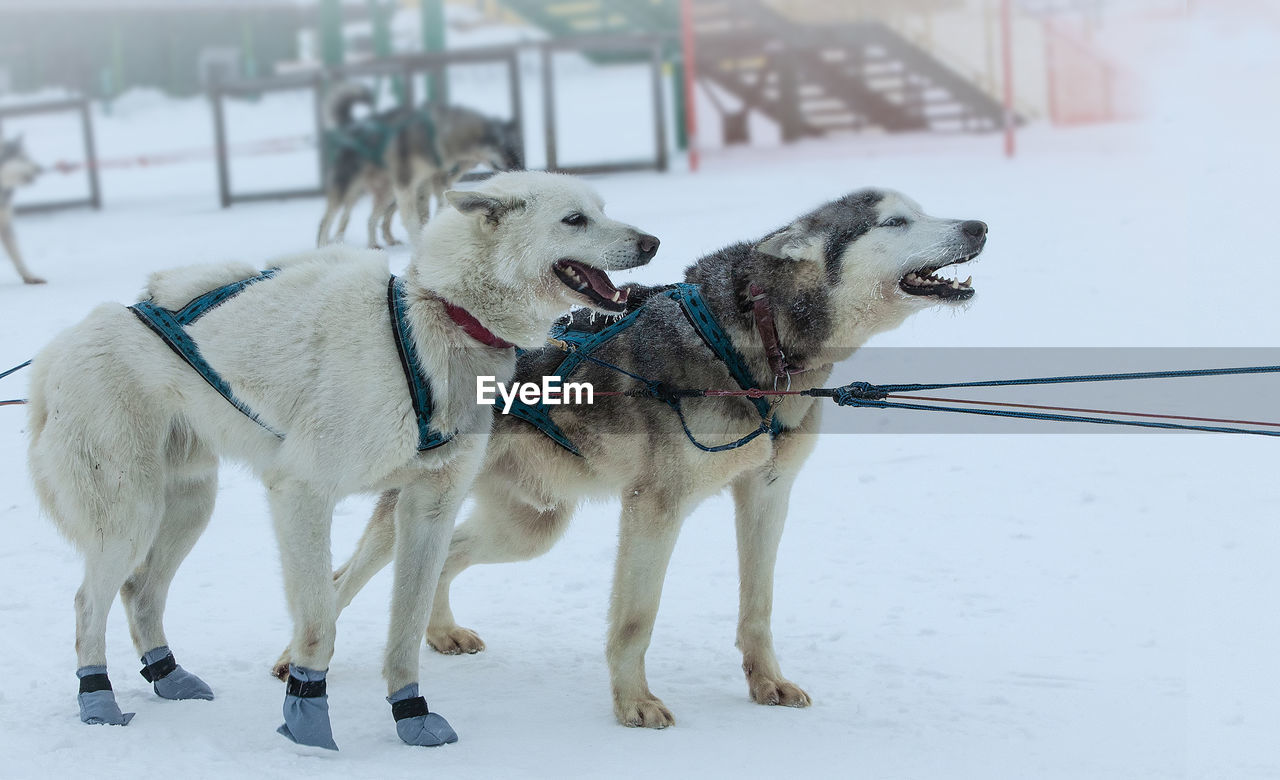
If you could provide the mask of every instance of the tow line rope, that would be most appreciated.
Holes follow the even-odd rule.
[[[1164,414],[909,395],[903,393],[945,389],[1045,385],[1094,382],[1203,377],[1280,373],[1280,366],[1262,366],[1078,375],[930,384],[875,384],[856,381],[840,387],[803,390],[681,390],[664,388],[660,382],[650,381],[602,361],[588,358],[600,365],[621,372],[647,385],[644,390],[594,393],[598,396],[654,397],[678,407],[679,399],[706,397],[780,398],[790,396],[829,397],[839,406],[936,411],[996,417],[1178,430],[1272,436],[1280,436],[1280,423],[1263,421]],[[1254,428],[1199,425],[1189,423],[1219,423],[1238,426],[1259,426]],[[964,407],[924,404],[920,401],[950,404],[970,404]],[[1139,420],[1117,419],[1092,415],[1146,418]]]
[[[691,441],[698,445],[684,420],[679,401],[689,398],[734,397],[755,398],[801,396],[831,398],[837,405],[862,408],[885,408],[932,411],[1055,422],[1067,422],[1280,437],[1280,423],[1263,421],[1164,414],[909,395],[905,393],[948,389],[1045,385],[1077,383],[1266,374],[1280,373],[1280,365],[1058,376],[1016,379],[924,384],[875,384],[855,381],[840,387],[803,390],[698,390],[674,389],[593,357],[588,357],[592,362],[625,375],[645,385],[644,389],[631,391],[604,391],[593,394],[599,397],[651,397],[665,402],[676,410]],[[2,379],[30,365],[30,360],[0,373]],[[766,419],[759,430],[752,432],[743,443],[765,432],[770,421]],[[0,400],[0,406],[27,404],[26,399]],[[1139,420],[1102,417],[1096,415],[1145,418]],[[699,447],[710,451],[722,451],[722,447]],[[948,406],[935,404],[966,404],[970,406]],[[1190,423],[1218,423],[1222,425],[1207,425]],[[1258,426],[1253,428],[1228,426]]]

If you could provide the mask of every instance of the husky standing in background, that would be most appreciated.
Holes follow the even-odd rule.
[[[433,745],[457,739],[446,720],[428,710],[418,690],[419,646],[455,516],[484,457],[492,411],[475,403],[477,375],[509,380],[515,368],[514,346],[537,348],[557,315],[574,304],[611,314],[626,310],[626,295],[611,284],[605,270],[634,268],[653,258],[659,240],[605,216],[599,196],[579,180],[547,173],[511,173],[493,178],[476,191],[446,193],[451,206],[420,235],[404,279],[389,278],[385,254],[336,246],[285,259],[263,274],[241,264],[183,268],[152,275],[144,302],[130,308],[107,303],[55,338],[33,361],[29,415],[29,464],[43,510],[85,557],[85,578],[74,602],[82,721],[126,725],[106,672],[106,621],[116,593],[120,593],[145,677],[163,699],[213,698],[208,685],[176,663],[162,625],[171,578],[211,519],[220,457],[246,462],[265,483],[282,559],[287,600],[294,624],[282,735],[300,743],[334,749],[324,682],[337,634],[329,532],[336,502],[350,493],[396,489],[400,498],[394,521],[398,565],[383,672],[398,733],[408,744]],[[171,345],[195,343],[195,354]]]
[[[517,122],[493,119],[465,107],[428,105],[420,109],[396,108],[356,120],[354,113],[357,105],[373,106],[377,99],[365,85],[350,83],[337,86],[330,94],[326,108],[330,127],[325,143],[329,160],[325,186],[327,206],[319,228],[317,243],[321,246],[344,237],[353,207],[367,191],[374,200],[368,223],[368,247],[378,248],[377,227],[380,220],[382,237],[389,246],[398,243],[391,232],[391,219],[397,207],[412,240],[428,219],[431,197],[442,208],[444,192],[476,165],[488,165],[497,172],[523,169],[521,130]],[[339,219],[334,236],[330,232],[335,215]]]
[[[737,638],[751,698],[761,704],[807,707],[807,693],[783,676],[773,646],[771,622],[775,560],[794,480],[816,443],[824,399],[789,395],[771,409],[773,435],[761,435],[734,449],[710,453],[694,447],[673,410],[651,399],[550,407],[550,419],[581,457],[553,439],[551,430],[499,414],[485,462],[474,487],[475,509],[453,534],[425,637],[432,647],[445,654],[476,653],[485,647],[475,632],[457,625],[450,607],[450,582],[471,565],[531,559],[551,549],[585,499],[621,497],[622,515],[607,644],[615,716],[623,725],[662,728],[675,723],[671,711],[649,689],[644,665],[667,567],[683,520],[705,499],[729,487],[735,499],[740,579],[740,611]],[[676,288],[630,288],[630,309],[637,319],[579,363],[572,380],[592,383],[596,392],[636,390],[636,381],[592,361],[598,360],[674,388],[772,387],[780,380],[798,391],[826,385],[836,362],[848,359],[870,336],[895,328],[910,315],[931,306],[961,303],[975,294],[969,283],[936,276],[940,269],[972,260],[984,249],[988,227],[982,222],[932,218],[908,198],[890,191],[864,190],[827,204],[753,244],[741,243],[704,257],[686,270],[686,282],[697,286],[707,316],[719,323],[750,378],[736,381],[724,358],[717,360],[690,310],[677,302]],[[402,566],[396,519],[399,496],[385,492],[351,560],[335,573],[340,609],[392,556]],[[709,446],[740,441],[761,428],[764,412],[746,398],[703,399],[682,403],[689,430]],[[549,346],[520,357],[515,380],[536,383],[556,372],[566,353]],[[599,332],[607,325],[580,311],[567,320],[570,332]]]
[[[25,264],[18,248],[13,230],[13,195],[16,188],[31,184],[44,170],[27,155],[22,138],[18,137],[12,141],[0,141],[0,240],[24,283],[29,284],[44,284],[45,280],[32,274]]]

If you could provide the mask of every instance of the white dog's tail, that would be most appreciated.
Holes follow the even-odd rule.
[[[354,110],[357,105],[364,104],[372,108],[376,103],[376,97],[371,89],[366,85],[354,82],[348,82],[337,85],[330,91],[326,100],[325,115],[331,126],[338,127],[343,127],[351,124],[354,119]]]

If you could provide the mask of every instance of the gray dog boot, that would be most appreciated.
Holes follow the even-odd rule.
[[[185,700],[190,699],[213,700],[214,696],[209,686],[196,676],[177,664],[168,646],[160,646],[144,654],[141,660],[145,667],[139,672],[146,680],[152,683],[155,693],[163,698],[174,700]]]
[[[127,725],[136,713],[122,713],[115,699],[112,687],[107,675],[107,667],[102,665],[80,667],[76,673],[80,681],[78,698],[81,721],[87,724]]]
[[[386,699],[392,706],[398,734],[406,744],[418,746],[437,746],[458,741],[458,736],[447,721],[441,715],[428,711],[425,699],[419,695],[419,687],[416,682],[402,688]]]
[[[328,707],[325,678],[327,672],[308,669],[290,664],[283,713],[285,722],[276,731],[295,743],[333,750],[339,750],[332,736]]]

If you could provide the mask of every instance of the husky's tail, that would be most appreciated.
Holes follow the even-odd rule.
[[[376,103],[376,98],[372,90],[364,84],[349,82],[335,86],[329,93],[326,101],[325,112],[326,118],[332,127],[343,127],[351,124],[354,119],[353,115],[355,107],[361,103],[373,107]]]

